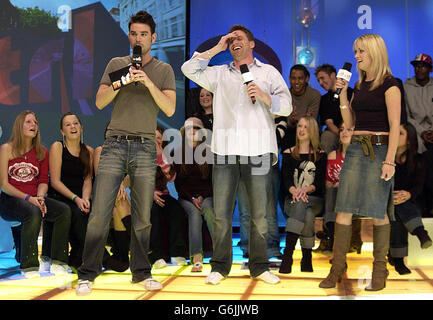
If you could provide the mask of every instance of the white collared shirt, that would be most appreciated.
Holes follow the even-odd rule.
[[[291,95],[286,83],[280,73],[272,66],[261,62],[255,58],[252,64],[248,66],[250,73],[254,76],[254,81],[260,89],[271,96],[271,108],[257,99],[255,104],[252,103],[242,79],[241,72],[235,68],[233,62],[229,65],[208,66],[209,60],[196,58],[199,53],[195,52],[191,59],[183,64],[181,69],[185,76],[202,87],[213,93],[213,115],[214,119],[211,149],[213,153],[220,155],[256,156],[271,153],[275,155],[274,164],[278,156],[278,150],[274,115],[287,116],[292,112],[292,102]]]

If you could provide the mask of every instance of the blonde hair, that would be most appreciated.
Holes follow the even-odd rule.
[[[392,73],[389,64],[389,60],[387,50],[385,43],[383,39],[380,35],[376,34],[365,34],[355,39],[353,46],[353,50],[355,50],[355,46],[359,43],[362,44],[366,52],[370,55],[371,61],[371,70],[375,77],[370,88],[370,92],[381,85],[387,77],[392,76]],[[361,83],[365,80],[366,76],[366,72],[361,70],[357,67],[360,76],[358,81],[356,84],[356,88],[360,88]]]
[[[310,149],[309,156],[311,161],[311,150],[314,156],[314,163],[319,159],[320,149],[320,143],[319,128],[316,119],[310,116],[304,116],[299,119],[298,124],[301,119],[304,119],[307,123],[307,129],[310,141]],[[292,153],[293,158],[300,161],[300,155],[299,151],[300,147],[300,144],[297,133],[296,131],[296,143]]]
[[[25,152],[24,148],[25,148],[23,136],[23,126],[26,116],[30,114],[34,115],[34,116],[38,124],[37,117],[35,113],[29,110],[25,110],[19,114],[15,120],[11,136],[8,142],[9,142],[12,148],[12,153],[13,157],[17,158],[22,156]],[[40,141],[40,135],[39,124],[38,129],[36,135],[32,140],[32,146],[35,150],[37,155],[37,160],[40,161],[44,159],[45,155],[44,149]]]

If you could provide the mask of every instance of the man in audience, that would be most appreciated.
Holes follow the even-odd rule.
[[[333,98],[336,91],[335,82],[336,84],[336,75],[337,73],[335,67],[329,64],[324,64],[316,68],[315,73],[317,80],[322,88],[328,92],[322,96],[320,102],[319,113],[320,123],[321,127],[327,126],[321,135],[321,147],[327,154],[332,151],[337,149],[339,137],[339,130],[342,120],[339,104],[339,98]],[[350,100],[354,89],[348,87],[348,99]]]
[[[429,77],[432,70],[432,58],[426,54],[418,54],[411,63],[414,66],[415,76],[405,81],[404,86],[407,109],[408,122],[412,124],[416,129],[418,136],[418,152],[422,153],[428,149],[433,149],[433,78]]]
[[[306,115],[311,116],[317,119],[319,110],[320,98],[321,96],[319,91],[310,87],[308,83],[310,76],[308,69],[304,65],[298,64],[291,67],[289,79],[291,85],[290,90],[292,97],[293,112],[287,118],[287,127],[286,132],[281,144],[283,152],[287,148],[295,145],[296,129],[297,122],[301,117]],[[281,128],[280,124],[284,122],[276,120],[277,128]]]

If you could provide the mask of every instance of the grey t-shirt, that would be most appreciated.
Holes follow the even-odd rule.
[[[141,136],[151,140],[155,140],[155,133],[157,122],[156,120],[159,108],[154,100],[147,87],[142,84],[137,82],[121,88],[119,92],[112,102],[114,106],[110,123],[107,129],[106,136],[129,135]],[[168,64],[154,58],[141,68],[156,86],[161,90],[176,90],[174,73],[172,67]],[[132,61],[132,56],[125,56],[123,57],[115,57],[109,62],[99,84],[112,85],[108,74],[130,65]]]

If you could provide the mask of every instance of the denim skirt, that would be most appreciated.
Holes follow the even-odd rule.
[[[380,178],[382,173],[382,162],[385,160],[388,146],[384,145],[377,146],[373,144],[374,159],[372,160],[369,155],[365,155],[362,146],[360,142],[352,142],[348,147],[341,171],[335,209],[336,212],[351,213],[364,217],[368,217],[378,219],[384,219],[387,213],[390,220],[394,220],[393,190],[394,186],[394,175],[391,180],[386,181]]]

